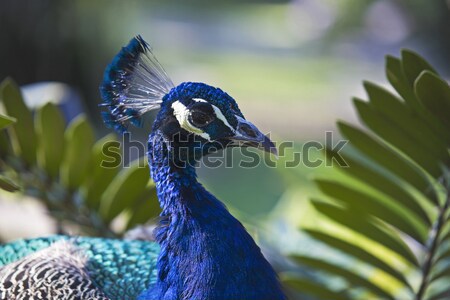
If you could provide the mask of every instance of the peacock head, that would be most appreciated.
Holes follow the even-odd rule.
[[[170,148],[175,150],[184,149],[182,153],[176,153],[189,159],[198,159],[202,156],[214,151],[228,147],[244,146],[258,147],[265,151],[276,154],[276,149],[273,143],[254,125],[245,119],[234,99],[222,90],[203,83],[185,82],[175,87],[153,54],[150,47],[140,36],[131,40],[129,44],[120,51],[105,71],[104,80],[100,88],[103,100],[101,106],[105,106],[108,110],[102,113],[106,125],[115,129],[120,132],[126,131],[129,123],[138,126],[142,125],[141,116],[148,111],[155,109],[160,109],[152,128],[152,133],[158,132],[170,144]]]

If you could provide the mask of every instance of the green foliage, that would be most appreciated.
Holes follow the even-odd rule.
[[[16,119],[14,118],[2,115],[0,115],[0,130],[1,130],[16,122]]]
[[[327,246],[334,255],[319,258],[314,255],[292,255],[293,259],[303,268],[308,268],[326,276],[319,282],[293,274],[283,274],[282,278],[287,286],[320,299],[446,299],[450,297],[450,207],[450,154],[450,87],[424,59],[412,51],[404,50],[400,59],[387,56],[386,67],[387,78],[398,95],[374,83],[365,82],[364,86],[368,96],[368,101],[354,99],[354,106],[366,130],[339,120],[338,127],[342,135],[347,139],[352,150],[342,155],[349,167],[335,166],[344,175],[338,179],[315,179],[316,184],[325,197],[310,200],[320,217],[317,227],[303,229],[310,237]],[[325,155],[332,157],[333,153],[327,149]]]
[[[22,98],[19,88],[11,79],[8,78],[3,81],[0,87],[0,98],[8,115],[17,119],[17,120],[12,129],[14,138],[11,139],[15,152],[23,158],[24,162],[28,165],[33,165],[36,161],[36,151],[37,145],[33,119],[31,111],[27,108]]]
[[[59,168],[63,159],[64,147],[64,137],[65,121],[63,115],[56,106],[50,103],[46,103],[37,113],[35,119],[35,124],[38,141],[38,163],[39,167],[46,171],[51,178],[56,179],[59,174]]]
[[[8,178],[2,175],[0,175],[0,188],[6,191],[10,192],[14,192],[19,190],[20,188],[18,185]]]
[[[107,167],[101,164],[112,159],[106,155],[106,150],[115,147],[119,151],[117,139],[114,135],[109,135],[95,142],[94,130],[83,114],[73,120],[67,125],[61,110],[54,103],[47,103],[33,113],[24,103],[19,87],[10,79],[5,79],[0,88],[0,96],[6,116],[0,115],[0,188],[9,192],[20,192],[37,198],[45,204],[51,214],[58,222],[60,231],[64,232],[66,227],[70,226],[71,233],[76,227],[79,234],[102,236],[112,236],[121,235],[125,230],[146,222],[160,213],[154,186],[150,180],[148,166],[137,162],[125,169],[115,166]],[[121,228],[112,230],[112,222],[120,218]]]

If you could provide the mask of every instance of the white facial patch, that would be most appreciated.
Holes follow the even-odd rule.
[[[230,125],[225,117],[219,108],[214,105],[211,105],[215,113],[217,118],[223,122],[232,132],[235,132],[235,129]]]
[[[200,136],[208,140],[209,141],[211,141],[209,134],[198,128],[192,125],[188,120],[189,111],[185,105],[179,101],[175,101],[171,106],[174,111],[174,114],[179,123],[182,128],[192,133],[198,134]]]
[[[203,99],[199,98],[192,98],[192,100],[194,100],[196,102],[203,102],[207,103],[207,101]]]
[[[180,125],[184,129],[188,131],[199,135],[209,141],[211,141],[209,134],[205,132],[201,129],[196,127],[189,122],[188,117],[190,112],[184,104],[176,100],[172,105],[172,109],[174,110],[174,114]],[[217,118],[222,121],[224,125],[228,127],[234,134],[236,131],[230,124],[222,112],[217,106],[210,104]],[[202,102],[209,103],[205,100],[200,98],[193,98],[192,100],[196,102]]]
[[[235,132],[235,129],[230,125],[228,121],[225,117],[222,112],[217,106],[210,104],[212,107],[215,113],[216,117],[220,120],[233,132]],[[191,99],[197,102],[207,102],[206,100],[199,98],[195,98]]]

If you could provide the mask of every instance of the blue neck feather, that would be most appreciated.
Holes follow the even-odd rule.
[[[155,183],[162,210],[162,220],[156,232],[156,239],[161,248],[157,266],[158,272],[157,282],[140,296],[139,300],[150,299],[166,300],[185,299],[205,300],[224,299],[242,299],[269,300],[285,299],[273,269],[263,256],[260,250],[240,222],[231,215],[222,203],[206,190],[196,179],[195,166],[189,165],[181,168],[172,162],[168,146],[162,134],[157,130],[150,135],[149,150],[149,162],[152,176]]]

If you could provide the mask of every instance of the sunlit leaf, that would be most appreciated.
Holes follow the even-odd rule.
[[[0,98],[3,103],[3,105],[8,116],[15,118],[18,121],[12,126],[14,134],[14,148],[17,154],[21,156],[27,164],[34,165],[36,161],[36,155],[37,141],[32,114],[25,104],[19,88],[15,82],[8,78],[0,84]]]
[[[336,237],[330,235],[320,231],[311,229],[304,229],[305,232],[315,239],[320,241],[326,244],[332,248],[339,250],[362,261],[364,263],[372,265],[372,266],[380,269],[401,282],[411,288],[409,283],[405,276],[397,269],[393,267],[386,262],[365,250],[360,247],[356,245]]]
[[[0,115],[0,130],[1,130],[7,127],[16,122],[16,118],[8,117],[10,116]]]
[[[398,254],[413,265],[418,266],[419,264],[416,257],[402,239],[398,235],[388,228],[384,228],[379,224],[377,224],[370,219],[363,215],[358,214],[356,211],[352,211],[329,204],[313,198],[311,201],[314,207],[321,213],[340,224],[348,228],[356,231],[365,237],[374,241],[394,252]]]
[[[390,202],[389,199],[385,199],[381,197],[376,197],[355,189],[347,185],[332,181],[320,179],[315,180],[315,181],[321,191],[330,196],[338,200],[353,211],[375,216],[414,238],[420,243],[424,244],[427,234],[427,227],[423,223],[419,222],[417,217],[412,212],[408,212],[409,209],[400,206],[395,202]]]
[[[64,139],[65,119],[57,106],[51,103],[47,103],[37,111],[35,119],[36,132],[38,137],[38,162],[39,166],[46,170],[49,175],[54,178],[58,176],[60,167],[64,152]]]
[[[70,189],[75,189],[81,186],[87,175],[88,175],[89,165],[91,161],[91,151],[94,141],[93,131],[85,116],[81,115],[72,121],[69,125],[64,136],[64,146],[65,150],[64,157],[61,167],[61,180],[66,187]]]

